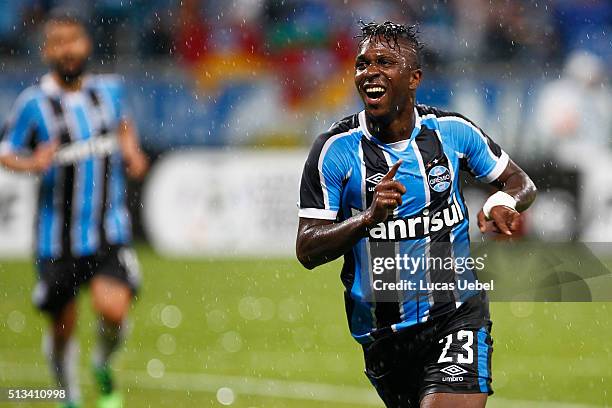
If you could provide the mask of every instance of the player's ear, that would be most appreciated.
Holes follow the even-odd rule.
[[[409,84],[411,90],[416,90],[420,84],[422,77],[423,74],[421,69],[417,69],[412,71],[411,70],[410,77],[410,86]]]
[[[91,54],[93,49],[93,44],[92,39],[89,33],[85,27],[81,25],[80,24],[78,28],[79,30],[79,38],[80,44],[84,47],[84,51],[88,58]]]

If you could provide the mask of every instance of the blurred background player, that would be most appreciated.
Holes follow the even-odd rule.
[[[416,28],[388,22],[364,24],[355,67],[355,84],[365,107],[363,111],[340,120],[314,142],[304,168],[301,182],[297,256],[301,263],[310,269],[344,256],[341,278],[345,286],[346,311],[352,336],[363,346],[366,374],[388,408],[471,408],[484,407],[491,389],[491,324],[487,297],[484,291],[458,289],[461,281],[473,273],[428,264],[409,271],[398,266],[388,267],[388,282],[411,281],[417,289],[383,292],[371,282],[383,278],[374,268],[377,258],[387,260],[408,256],[413,259],[468,259],[470,255],[467,208],[460,190],[459,169],[465,170],[478,180],[495,185],[499,190],[488,198],[477,218],[482,233],[490,226],[509,236],[518,230],[519,212],[526,210],[535,198],[535,186],[529,177],[483,131],[462,115],[416,104],[416,92],[422,77],[420,52],[422,47],[416,35]],[[448,285],[448,289],[421,289],[427,284]]]
[[[92,360],[95,374],[100,390],[99,407],[121,407],[121,395],[114,390],[109,361],[123,338],[128,309],[139,284],[138,261],[129,246],[131,238],[130,216],[127,209],[124,165],[130,177],[143,178],[148,166],[148,160],[140,150],[134,125],[127,115],[123,100],[121,80],[116,76],[86,74],[85,68],[93,47],[85,26],[74,12],[58,9],[51,13],[44,27],[43,57],[51,71],[42,77],[39,83],[23,91],[17,100],[2,134],[0,145],[0,163],[14,171],[40,174],[40,181],[35,251],[39,279],[33,294],[34,303],[51,317],[50,332],[44,337],[43,346],[58,385],[67,389],[66,407],[78,407],[81,400],[77,381],[78,347],[73,335],[77,316],[76,299],[80,286],[87,283],[91,289],[93,306],[99,317],[98,338]]]

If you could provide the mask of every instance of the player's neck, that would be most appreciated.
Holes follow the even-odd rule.
[[[82,75],[67,82],[61,75],[54,71],[52,72],[52,76],[54,80],[63,91],[72,92],[76,92],[81,90],[83,82],[83,75]]]
[[[414,128],[415,121],[414,112],[414,107],[411,106],[409,109],[406,109],[391,118],[376,118],[366,114],[366,122],[369,132],[380,141],[387,144],[409,139]]]

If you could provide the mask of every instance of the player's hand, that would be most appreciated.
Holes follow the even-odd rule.
[[[402,163],[399,159],[376,186],[372,203],[366,212],[366,225],[372,226],[385,221],[395,208],[402,204],[402,196],[406,191],[405,186],[399,182],[393,179]]]
[[[142,180],[146,173],[149,167],[149,161],[146,155],[139,150],[134,150],[130,155],[126,157],[126,171],[129,177],[138,180]]]
[[[31,170],[35,172],[44,172],[49,169],[53,162],[56,153],[59,146],[59,141],[56,139],[49,142],[43,143],[38,145],[33,152],[31,157],[32,163]]]
[[[478,225],[481,233],[490,232],[496,232],[511,236],[517,231],[519,225],[520,213],[510,208],[499,205],[491,208],[490,217],[487,221],[485,214],[482,210],[478,213]]]

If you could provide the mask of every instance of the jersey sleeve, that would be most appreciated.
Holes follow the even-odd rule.
[[[502,173],[505,169],[509,161],[509,157],[505,151],[486,134],[480,128],[464,117],[458,115],[438,118],[441,132],[446,135],[450,135],[452,139],[457,153],[461,159],[461,168],[470,172],[475,178],[488,183],[495,181]]]
[[[37,100],[31,96],[30,92],[25,91],[17,99],[0,133],[0,154],[18,153],[31,148],[40,140],[44,141],[49,140],[49,136],[46,126],[43,125],[43,114]]]
[[[340,142],[336,136],[325,133],[317,138],[310,151],[303,170],[299,192],[299,217],[331,220],[335,220],[340,208],[343,185],[349,174],[349,167]]]

